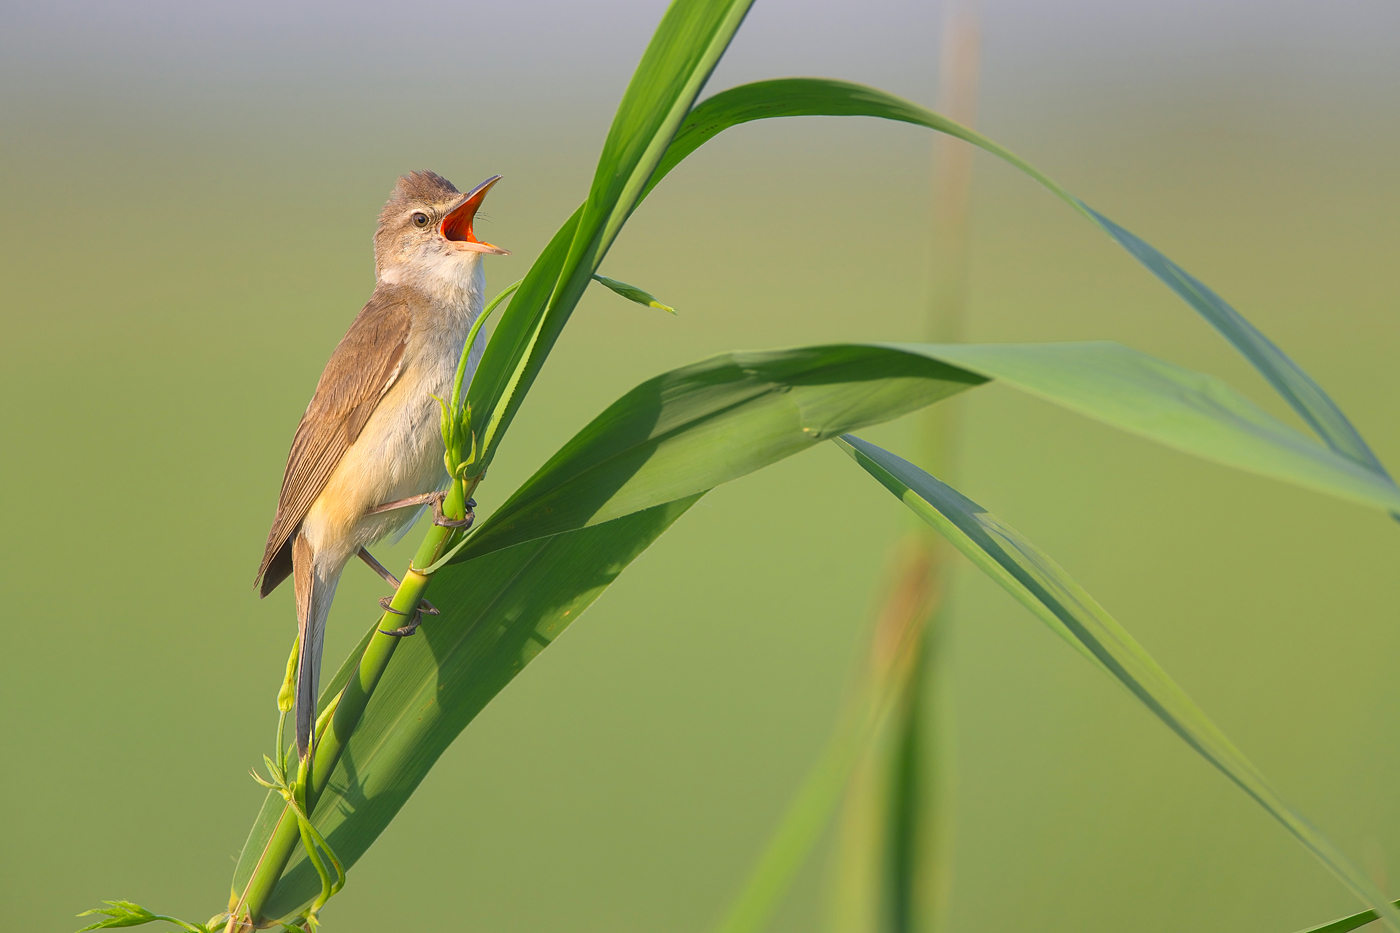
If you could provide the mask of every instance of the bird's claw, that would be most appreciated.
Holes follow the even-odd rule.
[[[415,634],[422,621],[422,614],[439,615],[440,611],[425,599],[420,601],[419,605],[413,610],[408,612],[395,609],[391,606],[392,596],[387,596],[379,599],[379,604],[384,611],[395,615],[408,617],[408,621],[402,626],[393,630],[376,629],[381,633],[393,637],[407,637]]]
[[[463,519],[453,519],[446,517],[442,510],[442,505],[447,493],[438,493],[432,501],[434,515],[433,524],[442,527],[464,530],[470,528],[474,520],[474,508],[476,504],[473,499],[468,499],[465,504],[465,510]]]

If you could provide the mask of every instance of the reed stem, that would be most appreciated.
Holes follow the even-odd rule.
[[[306,814],[310,817],[394,653],[401,638],[384,634],[381,629],[397,628],[404,616],[385,612],[361,657],[357,672],[344,687],[328,727],[314,747],[304,789]],[[264,921],[263,912],[297,846],[302,843],[297,817],[290,804],[285,807],[245,889],[231,905],[226,933],[236,933],[256,929]],[[435,525],[431,526],[391,602],[391,608],[406,615],[418,606],[432,577],[412,568],[431,566],[450,546],[455,529]],[[474,477],[465,483],[453,481],[442,507],[446,517],[459,519],[465,516],[465,505],[482,477]]]

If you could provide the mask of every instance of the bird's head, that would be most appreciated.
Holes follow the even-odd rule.
[[[502,176],[492,176],[464,195],[446,179],[432,172],[414,172],[399,178],[394,190],[381,213],[374,239],[376,279],[384,281],[469,278],[474,274],[483,253],[506,255],[507,251],[476,238],[473,228],[475,216],[488,191]]]

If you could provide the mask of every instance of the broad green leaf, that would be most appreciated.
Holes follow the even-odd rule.
[[[588,279],[629,212],[681,161],[724,129],[758,119],[807,115],[870,116],[921,125],[972,143],[1022,170],[1100,227],[1169,286],[1238,349],[1333,450],[1389,481],[1387,472],[1334,402],[1303,370],[1219,296],[1144,241],[1079,200],[1028,163],[986,137],[921,106],[874,88],[831,79],[789,78],[742,85],[711,97],[692,110],[635,196],[631,187],[655,153],[653,144],[642,159],[637,139],[628,150],[620,142],[605,151],[589,201],[571,218],[533,268],[512,306],[488,349],[472,388],[473,411],[489,413],[483,469],[500,439],[500,429],[510,420],[565,323]],[[716,32],[697,31],[717,57],[743,15],[737,6],[718,4],[706,24]],[[647,122],[625,99],[612,131],[620,139],[636,125],[660,131],[670,127],[655,110]],[[583,256],[580,245],[591,235],[579,220],[604,216],[609,217],[595,233],[609,232],[587,267],[572,264]],[[678,72],[658,31],[654,67],[678,82]],[[633,170],[624,185],[621,173],[605,178],[604,163],[623,152]],[[710,61],[691,46],[687,66]],[[667,15],[667,22],[682,6],[677,3]],[[666,37],[672,41],[681,31],[679,26]]]
[[[907,461],[849,434],[836,441],[856,462],[1012,596],[1103,671],[1111,675],[1192,748],[1256,801],[1364,902],[1381,912],[1392,929],[1400,930],[1400,917],[1370,880],[1281,797],[1255,767],[1148,654],[1100,605],[1048,556],[997,517]]]
[[[416,636],[403,640],[313,813],[312,822],[347,868],[358,860],[398,812],[446,748],[492,698],[591,604],[622,570],[700,497],[695,494],[609,523],[495,552],[481,559],[446,567],[437,573],[430,592],[442,615],[426,620]],[[267,917],[289,919],[320,894],[321,881],[300,847],[270,900]],[[255,823],[234,876],[235,889],[241,890],[285,806],[281,796],[271,793]],[[354,652],[321,694],[323,704],[335,695],[357,668],[360,651]]]
[[[1109,424],[1211,460],[1382,509],[1400,510],[1400,489],[1277,420],[1222,382],[1113,343],[1029,345],[835,345],[758,353],[730,353],[664,374],[636,387],[587,425],[466,540],[454,559],[463,560],[531,539],[604,522],[732,480],[838,434],[896,417],[993,378]]]
[[[625,92],[602,150],[588,199],[556,236],[531,269],[487,349],[468,395],[478,422],[486,425],[478,472],[488,466],[501,439],[585,289],[635,205],[676,132],[743,19],[753,0],[674,0],[658,26]]]
[[[540,329],[548,302],[563,268],[566,255],[576,233],[583,208],[581,206],[556,233],[528,271],[494,331],[468,389],[467,401],[480,434],[479,442],[484,449],[493,451],[500,442],[501,432],[508,420],[502,400],[513,400],[516,408],[529,384],[522,386],[523,363],[540,338]],[[489,456],[478,457],[473,476],[483,472],[489,463]]]
[[[1009,347],[835,345],[764,353],[728,354],[657,377],[627,394],[579,433],[469,538],[453,564],[440,571],[431,593],[444,614],[402,645],[312,818],[346,866],[354,862],[390,820],[447,745],[492,696],[640,551],[702,492],[849,430],[898,416],[987,381],[986,372],[1120,427],[1229,463],[1389,507],[1391,503],[1346,472],[1352,470],[1368,483],[1377,478],[1256,409],[1226,386],[1115,345]],[[319,878],[299,852],[274,896],[272,915],[289,915],[319,892]],[[253,861],[280,812],[281,799],[271,799],[244,850]],[[326,688],[330,697],[353,668],[350,664]],[[253,865],[240,864],[235,881],[245,880]]]
[[[677,313],[673,307],[663,304],[648,292],[630,284],[598,274],[594,274],[593,279],[623,297],[634,302],[666,311],[672,314]]]
[[[1366,910],[1322,925],[1313,927],[1298,932],[1300,933],[1348,933],[1374,922],[1380,918],[1374,910]],[[1400,901],[1393,901],[1391,906],[1400,910]]]
[[[624,93],[602,151],[576,239],[570,253],[570,265],[581,263],[590,252],[600,261],[624,223],[752,4],[752,0],[674,0],[657,28]],[[589,274],[598,268],[594,260]]]
[[[635,387],[581,430],[470,537],[455,559],[465,560],[501,547],[577,528],[601,524],[641,509],[696,493],[754,471],[846,431],[893,418],[984,382],[985,378],[924,356],[877,346],[837,345],[780,351],[724,354],[662,375]]]
[[[935,112],[881,90],[844,81],[820,78],[787,78],[751,83],[727,90],[702,101],[690,114],[652,177],[648,191],[691,153],[726,128],[756,120],[777,117],[822,115],[875,117],[923,126],[962,139],[1017,167],[1100,227],[1216,328],[1264,377],[1332,449],[1372,471],[1386,475],[1382,465],[1333,400],[1306,372],[1217,294],[1149,244],[1084,203],[1028,163],[990,139]]]
[[[1400,489],[1387,477],[1334,452],[1278,420],[1219,379],[1183,368],[1113,342],[1007,345],[938,345],[900,346],[979,373],[1115,427],[1216,462],[1313,489],[1358,503],[1392,511],[1400,509]]]

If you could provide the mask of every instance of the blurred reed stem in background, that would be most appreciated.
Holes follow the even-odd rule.
[[[951,553],[944,539],[919,521],[893,549],[885,575],[885,595],[876,616],[868,675],[875,689],[893,696],[892,716],[870,740],[850,784],[842,815],[833,889],[832,920],[836,933],[933,931],[943,927],[951,878],[952,746],[944,656],[950,614],[947,602]],[[967,301],[970,200],[974,149],[940,133],[933,142],[930,284],[923,338],[931,343],[955,343],[963,340]],[[940,52],[936,110],[964,126],[975,129],[982,30],[972,2],[951,2],[947,8]],[[957,484],[959,405],[951,400],[918,413],[919,462],[928,472]]]

